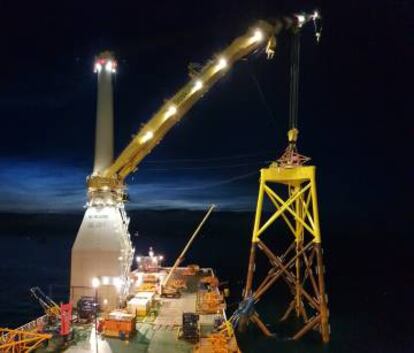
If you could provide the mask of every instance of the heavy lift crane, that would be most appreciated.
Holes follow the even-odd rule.
[[[305,321],[305,327],[293,337],[298,338],[311,329],[319,327],[325,342],[329,340],[327,310],[322,270],[322,260],[315,180],[315,167],[302,165],[308,159],[297,153],[296,144],[298,133],[296,126],[297,107],[291,102],[290,129],[288,133],[289,145],[282,157],[268,168],[261,170],[260,185],[244,299],[240,310],[247,320],[256,323],[265,334],[271,334],[259,317],[253,306],[278,278],[283,278],[288,283],[294,297],[285,317],[295,308],[297,316],[302,316]],[[140,163],[164,137],[183,117],[228,71],[237,61],[256,51],[264,49],[269,59],[273,57],[276,47],[276,37],[281,31],[286,30],[294,34],[292,52],[298,51],[299,40],[298,34],[302,26],[319,18],[317,11],[309,14],[304,13],[269,21],[260,21],[243,35],[237,38],[224,50],[209,61],[199,70],[190,69],[190,80],[172,97],[166,101],[152,117],[138,132],[114,162],[101,169],[97,169],[87,180],[89,202],[87,207],[102,206],[102,200],[109,200],[109,205],[123,205],[125,197],[125,179],[132,173],[136,171]],[[281,218],[286,221],[295,238],[294,243],[283,256],[276,256],[261,240],[262,233],[276,220]],[[255,266],[255,248],[262,250],[269,259],[272,267],[268,275],[255,291],[253,289],[253,274]],[[265,192],[269,197],[271,202],[277,209],[270,219],[261,225],[263,204]],[[288,197],[285,201],[269,185],[279,184],[288,186]],[[298,95],[297,74],[292,69],[291,99]],[[102,63],[98,62],[98,72],[105,64],[105,71],[113,71],[115,63],[109,59],[103,58]],[[308,318],[303,302],[305,299],[316,313]],[[304,280],[310,281],[314,290],[313,296],[303,285]],[[316,280],[311,268],[315,260],[319,271]],[[313,237],[309,243],[305,242],[305,229]],[[296,251],[291,259],[286,258],[292,249]],[[89,214],[89,219],[96,219],[101,216]],[[292,62],[292,66],[297,68],[298,62]],[[95,283],[100,283],[99,278],[94,278]],[[291,270],[294,264],[297,272]],[[294,218],[289,221],[289,214]],[[317,40],[320,33],[316,32]],[[102,278],[103,283],[108,279]]]
[[[129,273],[133,257],[133,250],[127,228],[129,220],[125,212],[124,203],[126,195],[125,178],[137,169],[140,163],[162,139],[203,96],[211,88],[222,78],[237,61],[258,50],[265,50],[269,58],[273,57],[276,46],[276,36],[283,30],[297,30],[307,23],[317,19],[318,13],[312,13],[279,18],[271,22],[259,21],[243,35],[235,39],[228,47],[198,70],[190,69],[190,80],[176,94],[166,101],[152,117],[137,133],[114,162],[112,158],[113,135],[112,96],[111,76],[116,70],[116,62],[110,52],[105,52],[98,56],[95,65],[98,81],[96,146],[94,172],[87,178],[88,200],[86,211],[72,250],[71,273],[71,301],[75,302],[83,296],[97,296],[101,304],[107,302],[109,307],[115,307],[127,297],[128,289]],[[113,287],[109,290],[108,285]]]
[[[118,202],[123,200],[125,187],[125,180],[128,175],[137,170],[139,164],[163,138],[202,97],[210,89],[226,74],[231,66],[239,60],[260,49],[264,48],[269,59],[273,57],[276,47],[276,36],[283,30],[298,30],[306,23],[317,20],[319,16],[317,12],[309,14],[304,13],[287,17],[283,17],[271,22],[260,21],[243,35],[237,38],[224,50],[199,70],[190,70],[190,80],[172,97],[166,101],[152,117],[139,131],[114,162],[102,172],[92,174],[87,180],[89,199],[93,200],[94,196],[110,191]]]
[[[291,288],[294,297],[284,317],[285,319],[295,308],[298,316],[303,316],[306,325],[293,338],[298,338],[311,329],[319,326],[324,342],[329,340],[327,317],[327,309],[322,270],[322,259],[314,174],[314,167],[302,167],[303,160],[298,162],[295,158],[297,133],[296,125],[291,124],[289,135],[288,157],[279,159],[279,166],[261,170],[261,178],[245,294],[245,299],[241,309],[252,308],[250,304],[257,300],[276,280],[283,277]],[[310,14],[301,14],[290,17],[284,17],[273,22],[260,21],[244,35],[236,39],[222,53],[199,70],[190,72],[191,80],[160,108],[142,128],[111,166],[100,172],[95,173],[88,178],[88,187],[89,201],[92,203],[95,195],[112,193],[115,200],[122,203],[124,199],[125,178],[137,169],[138,165],[191,108],[227,71],[235,62],[264,47],[269,58],[273,57],[276,46],[276,35],[282,30],[291,30],[296,34],[305,23],[318,19],[318,12]],[[21,330],[0,329],[0,350],[6,352],[30,352],[52,336]],[[283,217],[295,237],[295,243],[281,256],[274,255],[261,241],[260,236],[279,216]],[[255,253],[256,246],[264,252],[273,266],[268,275],[255,292],[252,288]],[[42,306],[48,315],[60,315],[60,308],[38,288],[32,288],[32,293]],[[276,213],[265,223],[261,226],[262,201],[265,191],[277,209]],[[287,185],[289,190],[289,197],[285,202],[265,183],[270,181]],[[253,309],[247,318],[258,325],[265,333],[270,334]],[[317,313],[308,319],[303,303],[304,298]],[[314,297],[304,288],[303,283],[308,277],[315,292]],[[318,271],[316,280],[310,267],[315,257]],[[305,228],[313,237],[312,241],[306,244],[304,240]],[[293,216],[296,223],[291,224],[284,213],[287,209]],[[288,261],[284,261],[291,249],[296,248],[296,254]],[[301,272],[300,256],[304,257],[305,271]],[[296,274],[289,270],[296,263]],[[313,250],[312,254],[307,254],[307,250]]]

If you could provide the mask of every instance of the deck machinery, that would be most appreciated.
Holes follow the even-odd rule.
[[[175,95],[165,101],[161,107],[137,133],[117,158],[113,161],[113,107],[112,78],[116,70],[116,60],[110,52],[104,52],[96,58],[95,68],[98,78],[98,91],[95,160],[93,173],[87,178],[88,200],[84,217],[72,249],[71,268],[70,299],[74,303],[83,296],[95,296],[102,308],[108,311],[123,304],[130,290],[130,273],[134,250],[132,246],[128,229],[129,220],[125,212],[124,203],[126,191],[125,179],[138,168],[139,164],[192,107],[225,75],[234,63],[254,52],[262,50],[267,53],[268,58],[272,58],[276,47],[276,36],[283,30],[298,31],[304,24],[315,20],[318,14],[312,13],[280,18],[270,22],[260,21],[243,35],[237,38],[224,50],[209,61],[200,70],[190,69],[190,79]],[[311,248],[302,241],[304,230],[308,230],[314,237],[311,244],[319,265],[321,260],[319,228],[314,173],[314,167],[300,167],[296,168],[274,167],[262,170],[258,206],[253,237],[252,253],[257,245],[262,249],[266,249],[260,240],[260,236],[273,221],[280,216],[285,218],[283,211],[294,213],[296,222],[290,228],[297,237],[295,262]],[[264,193],[271,195],[271,201],[280,209],[265,224],[261,225],[261,205]],[[289,186],[289,198],[285,202],[269,188],[267,182],[278,182]],[[270,257],[273,265],[277,264],[290,283],[298,281],[299,277],[291,278],[291,272],[284,270],[286,266],[290,269],[291,263],[280,265],[280,258],[262,250]],[[316,307],[327,308],[319,304],[324,300],[311,297],[308,301]],[[252,272],[249,271],[246,292],[251,295]],[[301,293],[295,304],[308,295],[297,285],[295,289]],[[323,323],[326,316],[320,315],[312,319]],[[249,318],[260,325],[257,313]],[[325,293],[320,282],[318,293]],[[307,259],[305,262],[307,267],[313,259]],[[273,276],[261,290],[274,280]],[[309,270],[305,276],[310,276]]]

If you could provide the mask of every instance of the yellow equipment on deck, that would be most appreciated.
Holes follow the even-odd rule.
[[[204,315],[215,314],[221,311],[225,308],[224,299],[222,295],[217,291],[199,291],[197,295],[197,313]]]
[[[206,337],[202,337],[197,345],[193,349],[193,353],[241,353],[241,351],[239,350],[236,338],[234,334],[233,328],[230,322],[226,321],[219,329],[218,332],[212,333]]]
[[[47,316],[54,316],[59,317],[61,313],[60,308],[56,302],[55,302],[49,297],[38,287],[34,287],[30,289],[30,291],[32,295],[39,303]]]
[[[0,328],[0,353],[26,353],[33,352],[37,348],[38,348],[45,342],[53,336],[50,334],[42,334],[34,332],[15,329]]]

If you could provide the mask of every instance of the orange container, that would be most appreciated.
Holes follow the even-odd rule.
[[[103,327],[103,333],[105,336],[116,337],[120,337],[120,338],[124,337],[129,338],[135,331],[136,327],[135,316],[127,314],[123,314],[117,317],[113,315],[109,315],[109,317],[104,320]]]

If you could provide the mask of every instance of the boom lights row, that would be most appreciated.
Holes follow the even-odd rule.
[[[172,104],[165,110],[163,121],[167,120],[178,112],[177,106]],[[223,57],[219,57],[215,65],[215,73],[228,67],[228,61]],[[249,40],[249,43],[261,42],[264,38],[263,32],[259,30],[255,30],[253,34]],[[204,83],[200,78],[194,81],[193,87],[191,91],[191,95],[200,90],[204,87]],[[140,143],[143,144],[147,142],[152,139],[154,135],[153,131],[147,130],[140,139]]]
[[[96,73],[100,73],[104,68],[106,72],[112,73],[116,73],[116,62],[111,60],[101,60],[96,61],[94,71]],[[264,35],[262,31],[257,28],[249,39],[249,44],[260,42],[264,39]],[[219,57],[215,65],[215,72],[220,71],[228,67],[228,61],[223,57]],[[163,121],[165,121],[176,114],[178,110],[175,105],[171,105],[165,110]],[[191,95],[200,90],[204,87],[204,82],[200,79],[195,80],[191,92]],[[144,133],[139,142],[143,144],[151,140],[154,136],[153,131],[149,130]]]

